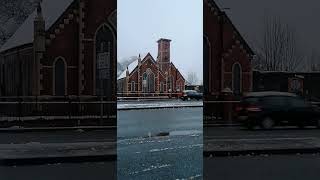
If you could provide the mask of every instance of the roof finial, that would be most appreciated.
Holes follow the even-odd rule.
[[[38,16],[40,14],[42,14],[41,0],[39,0],[37,3],[37,12]]]

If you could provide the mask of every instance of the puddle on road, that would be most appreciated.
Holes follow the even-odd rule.
[[[180,131],[174,131],[170,132],[170,136],[189,136],[187,135],[194,136],[199,135],[203,133],[202,131],[198,130],[182,130]]]

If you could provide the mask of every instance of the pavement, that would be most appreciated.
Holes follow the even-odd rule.
[[[0,166],[25,165],[38,165],[50,163],[70,163],[111,161],[115,162],[117,158],[116,147],[116,131],[114,130],[99,129],[93,130],[85,130],[81,129],[79,130],[73,130],[65,131],[67,130],[46,131],[12,132],[0,133]]]
[[[117,104],[117,109],[120,110],[132,110],[147,109],[151,109],[170,108],[179,108],[198,107],[203,107],[203,102],[201,101],[197,101],[193,100],[189,101],[184,101],[177,99],[168,99],[166,100],[156,101],[146,100],[148,101],[144,100],[138,101],[140,100],[135,101],[129,100],[131,101],[119,101]]]
[[[320,154],[304,154],[302,155],[270,155],[252,156],[248,155],[244,156],[218,157],[204,158],[204,167],[203,171],[205,180],[217,179],[220,180],[288,180],[319,180],[320,160]]]
[[[301,154],[320,153],[320,130],[310,127],[303,129],[298,129],[294,127],[280,127],[273,130],[260,130],[250,131],[240,127],[204,127],[204,157],[223,156],[235,156],[251,154],[251,155],[268,154]]]
[[[0,165],[30,165],[52,163],[61,163],[82,162],[105,161],[116,161],[117,158],[116,153],[116,143],[108,142],[84,142],[80,143],[45,143],[47,144],[39,143],[15,144],[0,144]]]

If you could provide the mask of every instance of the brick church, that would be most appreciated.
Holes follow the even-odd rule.
[[[253,76],[251,62],[254,56],[254,52],[247,43],[230,19],[217,5],[213,0],[204,0],[203,7],[204,5],[204,34],[203,38],[204,60],[204,100],[205,98],[204,107],[204,117],[212,115],[213,110],[218,109],[209,101],[222,100],[225,93],[237,98],[243,94],[252,90],[252,80]]]
[[[0,96],[58,96],[73,95],[80,96],[87,95],[94,96],[101,95],[106,96],[110,99],[116,99],[116,41],[117,37],[116,26],[116,1],[96,0],[42,0],[38,5],[35,11],[31,14],[14,34],[0,49]]]
[[[167,95],[176,95],[180,93],[184,90],[185,86],[185,79],[179,71],[172,62],[170,56],[170,44],[171,40],[161,38],[163,39],[158,40],[158,55],[156,61],[149,52],[142,60],[141,56],[129,65],[125,71],[118,77],[118,92],[119,96],[144,96]]]
[[[230,89],[234,95],[239,95],[252,90],[252,68],[251,63],[254,53],[250,47],[233,24],[229,17],[221,10],[213,0],[204,0],[204,35],[203,39],[204,57],[204,74],[205,94],[209,96],[219,95],[223,90]]]

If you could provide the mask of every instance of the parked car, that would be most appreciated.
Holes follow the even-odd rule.
[[[277,92],[256,92],[248,94],[242,98],[239,105],[236,109],[237,116],[240,123],[250,129],[252,129],[258,125],[265,129],[271,129],[275,126],[282,125],[294,125],[302,128],[308,125],[314,125],[320,128],[320,114],[319,107],[312,105],[310,102],[306,101],[301,97],[291,93]]]
[[[188,100],[194,99],[199,100],[201,100],[203,96],[203,94],[198,92],[194,90],[187,90],[183,91],[183,96],[182,94],[181,98],[183,101]]]

